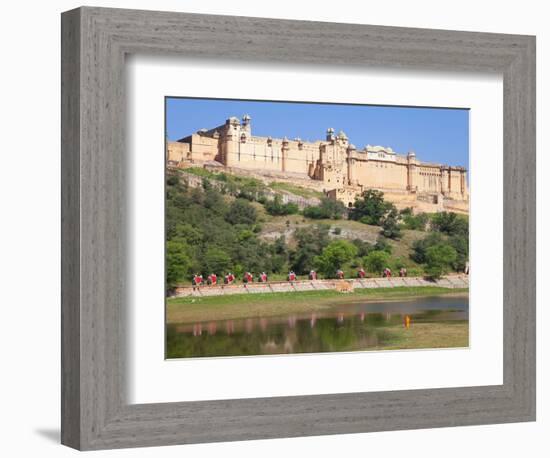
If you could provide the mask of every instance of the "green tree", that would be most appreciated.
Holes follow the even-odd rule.
[[[391,254],[393,249],[391,244],[385,239],[382,237],[378,237],[378,238],[373,248],[375,250],[384,251],[388,253],[389,254]]]
[[[257,214],[256,209],[245,199],[237,198],[231,205],[227,214],[225,218],[229,223],[235,225],[239,224],[252,225],[256,222]]]
[[[384,200],[384,193],[376,190],[368,190],[363,193],[361,197],[356,199],[354,206],[349,215],[350,219],[359,221],[366,224],[375,225],[379,225],[382,223],[382,219],[388,211],[392,208],[392,204]]]
[[[297,248],[290,254],[290,262],[291,268],[299,275],[307,274],[314,266],[314,258],[321,254],[322,250],[328,245],[330,241],[329,236],[330,226],[323,224],[318,224],[314,226],[296,229],[294,236]]]
[[[284,210],[286,214],[298,214],[299,212],[299,208],[297,204],[292,202],[288,202],[284,207]]]
[[[277,194],[273,200],[265,202],[264,206],[268,214],[275,216],[282,216],[292,214],[298,214],[299,210],[298,206],[294,203],[290,202],[283,205],[281,196]]]
[[[413,230],[425,231],[429,218],[426,213],[419,213],[415,216],[411,207],[404,208],[400,212],[400,216],[403,223],[403,227],[406,229]]]
[[[401,236],[401,231],[400,226],[398,220],[398,214],[395,208],[392,208],[388,213],[383,219],[382,226],[382,230],[381,232],[385,237],[393,239],[399,239]]]
[[[345,205],[341,201],[323,197],[321,198],[321,202],[320,206],[324,214],[327,215],[326,218],[332,219],[336,220],[341,219],[346,212],[347,211]]]
[[[310,206],[306,207],[303,211],[303,216],[313,219],[332,219],[337,220],[342,218],[346,211],[346,208],[342,202],[324,197],[320,199],[321,201],[320,205],[316,206]]]
[[[260,199],[263,195],[265,187],[260,181],[252,178],[236,177],[235,176],[227,179],[231,179],[231,178],[237,182],[238,191],[237,196],[251,201]]]
[[[285,254],[285,256],[288,252],[288,248],[286,242],[285,236],[281,234],[281,236],[277,238],[274,244],[274,252],[277,254]]]
[[[458,235],[467,236],[469,232],[469,227],[468,218],[462,215],[459,215],[453,212],[440,212],[432,216],[431,225],[433,230],[444,233],[451,236]]]
[[[432,232],[422,239],[415,241],[412,245],[413,251],[410,258],[419,264],[423,264],[427,262],[426,253],[427,249],[435,245],[439,244],[443,242],[443,237],[440,233]]]
[[[188,223],[177,223],[172,231],[167,235],[168,239],[179,239],[185,241],[188,245],[192,246],[196,246],[200,244],[203,239],[203,235],[201,231],[196,227]]]
[[[371,244],[367,242],[360,239],[353,239],[352,242],[357,248],[358,251],[357,256],[361,258],[365,257],[367,255],[372,251],[374,250],[374,246]]]
[[[456,249],[447,244],[442,243],[429,247],[426,251],[426,272],[430,277],[435,279],[439,278],[450,270],[457,257]]]
[[[248,229],[244,229],[240,231],[239,231],[237,235],[237,238],[239,242],[243,242],[248,241],[255,238],[255,234],[254,231]]]
[[[179,180],[177,176],[172,175],[167,178],[167,184],[170,186],[174,186],[178,184],[179,184]]]
[[[212,184],[208,178],[204,177],[202,180],[202,188],[206,191],[211,190],[212,188]]]
[[[375,250],[370,252],[364,259],[364,264],[368,271],[374,273],[380,274],[383,270],[389,264],[390,256],[386,251]]]
[[[457,253],[457,257],[453,265],[453,269],[456,271],[464,271],[467,262],[469,258],[469,241],[468,237],[460,235],[454,235],[449,240],[449,244],[455,249]]]
[[[275,216],[277,216],[285,214],[283,208],[284,208],[281,197],[278,195],[276,195],[273,200],[265,202],[264,206],[268,214]]]
[[[276,239],[274,243],[269,246],[271,267],[271,272],[281,273],[288,265],[289,252],[286,242],[285,236],[281,236]]]
[[[318,271],[326,277],[334,277],[338,269],[342,268],[344,264],[352,260],[357,254],[357,247],[347,240],[337,240],[330,243],[323,251],[321,255],[316,257],[314,261]]]
[[[216,213],[221,215],[225,215],[228,210],[228,206],[223,198],[222,194],[214,188],[209,188],[211,189],[205,190],[204,207],[209,209]]]
[[[396,269],[394,270],[398,270],[407,266],[405,259],[401,257],[398,257],[393,260],[393,267]]]
[[[234,265],[241,265],[243,270],[244,271],[257,272],[265,270],[266,271],[270,271],[271,266],[268,246],[256,239],[247,239],[235,246],[231,254]]]
[[[189,195],[190,198],[192,203],[195,204],[202,206],[204,203],[204,199],[205,195],[203,189],[201,188],[190,188]]]
[[[191,264],[191,261],[188,255],[188,246],[184,241],[178,240],[171,240],[166,242],[166,282],[168,288],[172,288],[181,282],[185,280],[189,273],[189,269]]]
[[[307,206],[303,211],[303,215],[308,218],[313,219],[325,219],[326,217],[320,206]]]
[[[217,247],[209,247],[204,254],[203,271],[207,274],[211,273],[222,274],[226,272],[230,269],[231,265],[231,258],[227,252]]]

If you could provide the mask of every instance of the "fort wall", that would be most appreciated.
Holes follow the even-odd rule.
[[[297,178],[323,183],[323,190],[332,198],[340,200],[349,206],[365,189],[379,189],[397,202],[424,202],[440,205],[436,202],[453,201],[456,208],[467,209],[469,197],[466,169],[461,167],[451,167],[447,165],[421,162],[412,151],[405,155],[399,155],[390,148],[368,145],[358,151],[342,131],[337,135],[329,127],[325,139],[311,142],[294,139],[253,136],[250,117],[245,115],[241,121],[234,117],[227,119],[225,123],[209,130],[203,129],[175,142],[167,142],[167,159],[170,164],[183,168],[215,161],[226,168],[292,175]]]
[[[190,150],[190,144],[185,143],[173,142],[167,142],[167,160],[169,164],[174,165],[178,164],[188,159]]]
[[[359,160],[353,159],[353,177],[351,184],[360,184],[365,187],[384,188],[408,190],[408,165],[399,163],[388,162],[376,160]]]

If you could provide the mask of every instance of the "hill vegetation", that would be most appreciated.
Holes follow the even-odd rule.
[[[413,214],[412,209],[397,210],[393,204],[384,200],[383,193],[373,190],[366,191],[349,212],[344,205],[321,196],[319,205],[310,206],[300,211],[297,205],[292,203],[283,204],[281,198],[267,199],[268,194],[278,190],[299,195],[295,186],[267,185],[255,179],[223,173],[215,173],[199,168],[190,171],[203,178],[201,187],[192,187],[176,174],[168,173],[166,191],[166,279],[168,288],[189,282],[195,273],[222,275],[232,271],[239,279],[247,271],[257,274],[265,270],[271,280],[284,279],[289,270],[294,270],[297,275],[305,275],[312,269],[318,270],[320,278],[333,277],[338,269],[343,269],[349,278],[360,267],[364,267],[371,276],[378,276],[386,266],[395,271],[406,266],[409,275],[425,275],[436,278],[453,270],[462,272],[468,260],[468,218],[454,213]],[[308,190],[303,190],[303,196],[308,195]]]

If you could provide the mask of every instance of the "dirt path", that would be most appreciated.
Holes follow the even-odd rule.
[[[192,287],[178,287],[170,297],[189,297],[193,296],[200,297],[217,296],[239,294],[271,293],[280,292],[315,291],[369,288],[373,289],[378,288],[413,287],[428,286],[450,288],[467,288],[470,282],[467,275],[448,275],[436,281],[429,281],[421,277],[402,277],[335,280],[303,280],[291,282],[274,282],[210,286]]]

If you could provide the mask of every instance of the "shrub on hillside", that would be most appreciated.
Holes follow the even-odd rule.
[[[444,233],[450,236],[456,235],[467,236],[469,232],[469,224],[467,216],[457,214],[452,212],[441,212],[433,215],[431,221],[431,226],[432,230]]]
[[[365,257],[367,255],[372,251],[375,249],[373,245],[367,242],[360,239],[356,239],[352,240],[352,242],[356,247],[358,251],[357,256],[361,258]]]
[[[243,224],[252,225],[256,222],[257,214],[256,210],[247,200],[238,198],[231,205],[227,214],[225,218],[228,222],[234,225],[239,224]]]
[[[231,258],[229,254],[220,248],[216,247],[209,247],[206,251],[204,257],[204,263],[203,263],[205,274],[213,273],[222,274],[230,269],[231,265]]]
[[[296,229],[293,236],[296,243],[297,248],[290,253],[290,264],[292,269],[299,275],[307,274],[314,266],[314,261],[315,257],[321,254],[323,250],[330,242],[329,236],[330,226],[323,224],[316,224],[318,225]]]
[[[270,201],[265,201],[264,207],[269,215],[276,216],[281,216],[293,214],[297,214],[299,211],[297,204],[291,202],[283,204],[280,196],[276,195],[274,199]]]
[[[437,279],[451,270],[453,264],[456,260],[457,255],[456,251],[452,246],[442,243],[429,247],[426,251],[426,273],[432,278]]]
[[[178,177],[175,176],[171,176],[167,178],[167,184],[170,186],[174,186],[178,184],[179,182],[179,181]]]
[[[323,197],[319,206],[310,206],[306,207],[303,211],[303,216],[313,219],[332,219],[337,220],[342,218],[346,211],[346,209],[343,203],[338,201]]]
[[[189,248],[186,243],[180,240],[171,240],[166,243],[166,282],[168,288],[172,288],[187,279],[191,265],[191,261],[188,254]]]
[[[386,251],[374,250],[367,255],[364,259],[364,264],[366,268],[369,272],[379,274],[388,266],[390,259],[390,255]]]
[[[381,225],[384,217],[394,206],[390,203],[385,201],[383,192],[375,190],[367,190],[360,197],[355,200],[354,206],[350,213],[349,218],[353,220],[359,221],[365,224],[374,225]]]
[[[429,247],[442,243],[444,239],[441,234],[436,232],[432,232],[422,239],[415,241],[412,246],[413,250],[411,257],[412,260],[419,264],[423,264],[427,262],[426,256],[426,252]]]
[[[387,240],[381,237],[378,237],[378,238],[374,246],[373,245],[374,250],[384,251],[391,255],[393,248]]]
[[[336,276],[337,270],[342,268],[344,264],[352,260],[357,254],[357,248],[350,242],[346,240],[337,240],[332,242],[324,248],[322,253],[313,260],[317,269],[321,274],[328,278],[332,278]]]
[[[393,239],[399,239],[401,236],[401,229],[398,220],[399,217],[396,209],[392,208],[386,215],[382,220],[382,230],[381,232],[385,237]]]
[[[411,206],[400,211],[400,216],[404,229],[414,230],[425,231],[429,218],[426,213],[419,213],[416,215],[414,215]]]

